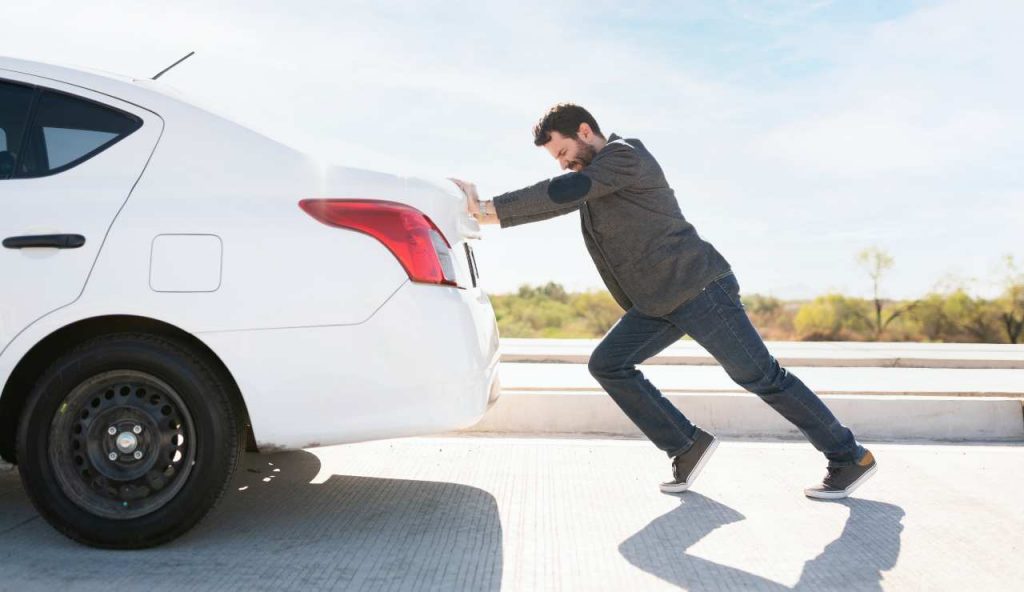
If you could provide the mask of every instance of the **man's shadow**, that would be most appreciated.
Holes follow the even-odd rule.
[[[691,590],[751,589],[766,590],[881,590],[882,572],[893,568],[898,558],[904,511],[896,505],[860,499],[848,499],[833,501],[849,508],[851,512],[841,535],[826,547],[821,554],[805,563],[799,580],[792,588],[755,574],[690,555],[684,552],[717,528],[744,519],[743,515],[731,508],[695,492],[688,492],[680,496],[680,506],[657,518],[619,546],[620,552],[631,564],[675,585]]]
[[[11,520],[0,520],[0,564],[4,565],[1,588],[53,590],[70,581],[84,587],[118,582],[118,587],[177,590],[185,589],[320,590],[407,589],[448,590],[452,589],[499,590],[503,572],[502,527],[495,498],[484,490],[455,483],[331,475],[321,483],[311,483],[321,470],[320,460],[311,453],[301,451],[266,455],[246,454],[228,490],[218,506],[199,526],[174,542],[152,549],[128,552],[91,549],[65,539],[35,514],[14,473],[0,478],[0,516],[10,513]]]

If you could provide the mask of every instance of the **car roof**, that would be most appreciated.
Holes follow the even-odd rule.
[[[173,87],[158,81],[143,79],[97,70],[74,66],[65,66],[0,56],[0,78],[6,70],[72,85],[108,96],[137,106],[152,112],[164,120],[173,120],[180,116],[195,120],[196,116],[225,122],[249,134],[285,147],[293,151],[300,152],[293,148],[254,130],[230,117],[199,104]]]
[[[57,81],[111,96],[159,113],[185,105],[209,112],[188,99],[172,87],[158,81],[135,78],[119,74],[70,65],[59,65],[0,56],[0,74],[5,70]]]

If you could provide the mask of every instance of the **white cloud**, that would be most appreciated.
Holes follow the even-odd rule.
[[[641,137],[660,160],[687,216],[735,264],[745,290],[808,297],[835,285],[858,289],[862,280],[852,257],[871,242],[889,247],[898,261],[891,285],[893,295],[918,295],[953,267],[976,269],[1019,247],[1023,197],[1021,176],[1024,88],[1016,62],[1023,49],[1018,33],[1024,2],[946,2],[874,25],[817,21],[829,4],[782,3],[767,11],[752,3],[731,3],[732,16],[779,33],[750,67],[814,62],[818,68],[796,77],[761,77],[756,83],[735,72],[716,74],[711,48],[682,64],[663,43],[607,32],[647,10],[686,10],[708,19],[713,4],[525,3],[411,2],[104,2],[44,1],[1,5],[0,20],[13,24],[0,39],[0,54],[150,76],[193,48],[198,54],[163,79],[203,103],[271,136],[339,162],[394,172],[471,177],[485,194],[511,189],[559,172],[544,152],[531,146],[529,127],[549,103],[572,99],[592,109],[606,130]],[[488,229],[478,251],[482,271],[491,291],[509,290],[524,282],[561,281],[574,288],[601,286],[579,238],[578,219],[572,216],[512,230]]]

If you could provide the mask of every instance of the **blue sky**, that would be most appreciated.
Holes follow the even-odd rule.
[[[979,294],[993,294],[1002,254],[1024,258],[1024,147],[1024,79],[1019,75],[1024,3],[1015,1],[929,2],[736,2],[294,2],[74,2],[45,0],[0,7],[0,19],[9,25],[0,41],[0,54],[149,77],[193,48],[198,54],[163,79],[202,104],[280,140],[338,163],[399,173],[469,178],[487,195],[514,189],[560,172],[545,151],[532,146],[530,128],[549,104],[570,100],[588,106],[606,131],[642,139],[660,161],[687,217],[734,264],[743,290],[803,299],[834,290],[867,296],[871,286],[854,255],[869,245],[889,250],[897,262],[882,286],[887,297],[911,297],[962,281]],[[487,228],[477,251],[485,286],[496,294],[524,284],[558,281],[573,290],[602,287],[581,241],[578,217],[574,214],[514,229]]]

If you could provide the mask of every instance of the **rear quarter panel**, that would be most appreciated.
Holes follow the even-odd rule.
[[[116,309],[128,314],[146,314],[168,319],[191,332],[355,324],[365,321],[407,277],[391,254],[373,238],[357,232],[328,227],[314,220],[298,207],[299,200],[322,195],[323,176],[321,167],[308,157],[242,127],[185,106],[167,120],[165,132],[150,165],[112,229],[81,303],[84,310]],[[218,236],[222,245],[221,280],[216,290],[199,292],[156,292],[150,282],[154,237],[165,234]]]

